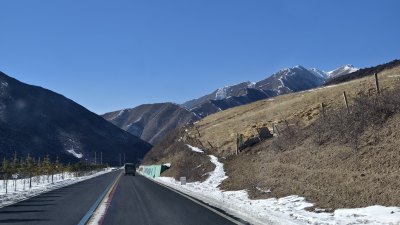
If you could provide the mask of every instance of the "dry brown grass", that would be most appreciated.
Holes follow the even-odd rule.
[[[189,144],[193,146],[202,146],[196,139],[187,139],[186,127],[182,129],[176,129],[168,135],[147,154],[143,161],[142,165],[160,164],[171,163],[171,168],[164,172],[163,176],[175,177],[178,181],[180,177],[186,177],[188,182],[199,181],[204,181],[208,177],[208,173],[214,170],[215,166],[210,161],[207,155],[191,151],[186,144]]]
[[[394,117],[390,118],[380,130],[377,136],[380,141],[376,142],[371,137],[376,131],[372,129],[364,133],[360,139],[360,146],[358,151],[354,151],[351,146],[344,144],[339,140],[332,140],[320,146],[316,145],[312,138],[314,134],[309,133],[312,129],[304,129],[304,139],[296,146],[285,151],[274,151],[273,140],[266,141],[249,149],[238,156],[228,157],[225,161],[225,168],[229,177],[221,186],[224,190],[249,190],[252,198],[284,197],[290,195],[297,195],[304,196],[308,201],[316,203],[316,207],[328,209],[362,207],[373,205],[400,206],[400,200],[400,152],[398,147],[400,143],[400,114],[396,114]],[[263,193],[257,190],[257,186],[265,190],[271,189],[271,193]]]

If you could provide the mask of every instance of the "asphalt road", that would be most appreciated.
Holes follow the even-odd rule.
[[[141,176],[122,176],[115,190],[111,203],[103,220],[103,225],[182,225],[225,225],[233,224],[229,220],[194,202],[176,193]],[[2,208],[0,208],[0,225],[7,224],[52,225],[77,225],[94,204],[100,197],[109,185],[114,182],[121,172],[117,171],[43,194],[22,202]]]
[[[121,171],[116,171],[101,176],[59,189],[46,193],[22,202],[6,207],[0,209],[0,224],[16,224],[39,225],[76,225],[83,217],[101,195],[108,186],[109,184],[113,182],[120,172]]]
[[[225,218],[174,192],[147,179],[141,176],[122,176],[113,196],[112,200],[103,222],[103,225],[192,225],[229,225],[233,223]]]

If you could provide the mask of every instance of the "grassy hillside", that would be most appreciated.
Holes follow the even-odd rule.
[[[346,91],[350,106],[354,97],[364,92],[366,93],[375,91],[375,82],[372,76],[361,79],[352,81],[334,86],[329,86],[308,91],[285,95],[270,99],[260,101],[247,105],[234,108],[211,115],[205,118],[196,124],[189,134],[193,136],[199,131],[200,135],[199,139],[202,143],[206,143],[210,142],[215,148],[217,154],[221,156],[227,156],[235,153],[236,145],[236,133],[242,133],[251,127],[258,124],[266,124],[272,131],[272,123],[278,123],[278,127],[284,126],[284,120],[299,122],[303,127],[308,125],[320,116],[320,105],[322,102],[327,105],[326,112],[343,106],[343,91]],[[400,66],[389,70],[387,70],[379,74],[380,83],[382,89],[388,89],[393,88],[397,85],[400,85],[400,76],[396,76],[400,71]]]
[[[282,197],[295,194],[306,197],[308,201],[316,203],[317,207],[327,208],[360,207],[376,204],[385,205],[400,205],[400,178],[400,153],[398,147],[400,143],[400,114],[394,106],[395,101],[385,103],[385,107],[377,107],[372,113],[379,123],[365,122],[370,120],[360,119],[371,114],[362,113],[360,101],[366,98],[368,104],[377,100],[373,76],[367,76],[360,79],[336,85],[298,93],[290,94],[234,108],[208,116],[194,125],[186,127],[164,143],[164,147],[169,146],[173,143],[189,141],[206,150],[208,154],[218,155],[225,164],[225,169],[229,178],[223,182],[221,187],[226,190],[248,190],[252,198]],[[236,155],[236,133],[255,134],[255,127],[266,126],[271,129],[274,122],[281,131],[281,135],[271,138],[248,148]],[[382,93],[388,93],[381,99],[397,99],[393,96],[400,91],[400,66],[381,71],[379,76]],[[183,157],[178,158],[166,151],[162,154],[161,146],[156,146],[157,152],[152,150],[146,157],[145,162],[153,162],[169,160],[175,169],[167,175],[178,177],[187,171],[178,169],[179,165],[187,163]],[[346,92],[353,117],[348,116],[343,101],[343,91]],[[321,102],[326,105],[326,116],[330,119],[321,126],[322,117],[320,108]],[[354,147],[352,139],[347,139],[355,133],[357,137],[357,147]],[[270,193],[259,192],[258,188],[266,190],[271,189]],[[197,166],[198,162],[191,162],[193,169]],[[183,147],[180,151],[189,151]]]

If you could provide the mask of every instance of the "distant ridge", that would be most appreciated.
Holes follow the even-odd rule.
[[[119,127],[147,141],[152,144],[158,143],[167,133],[176,128],[187,124],[188,123],[197,121],[199,118],[193,113],[183,108],[176,104],[170,103],[158,103],[154,104],[146,104],[130,109],[119,110],[114,112],[107,113],[102,116],[107,120]]]
[[[395,67],[400,66],[400,60],[397,59],[390,62],[375,66],[357,70],[357,71],[341,76],[330,79],[324,84],[326,85],[330,85],[337,84],[341,83],[360,78],[370,75],[372,75],[375,73],[379,73],[383,71],[384,70],[390,69]]]

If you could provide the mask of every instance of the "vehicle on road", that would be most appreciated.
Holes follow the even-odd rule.
[[[135,176],[136,168],[135,164],[131,163],[125,163],[124,168],[124,175],[127,176],[125,175],[130,175]]]

